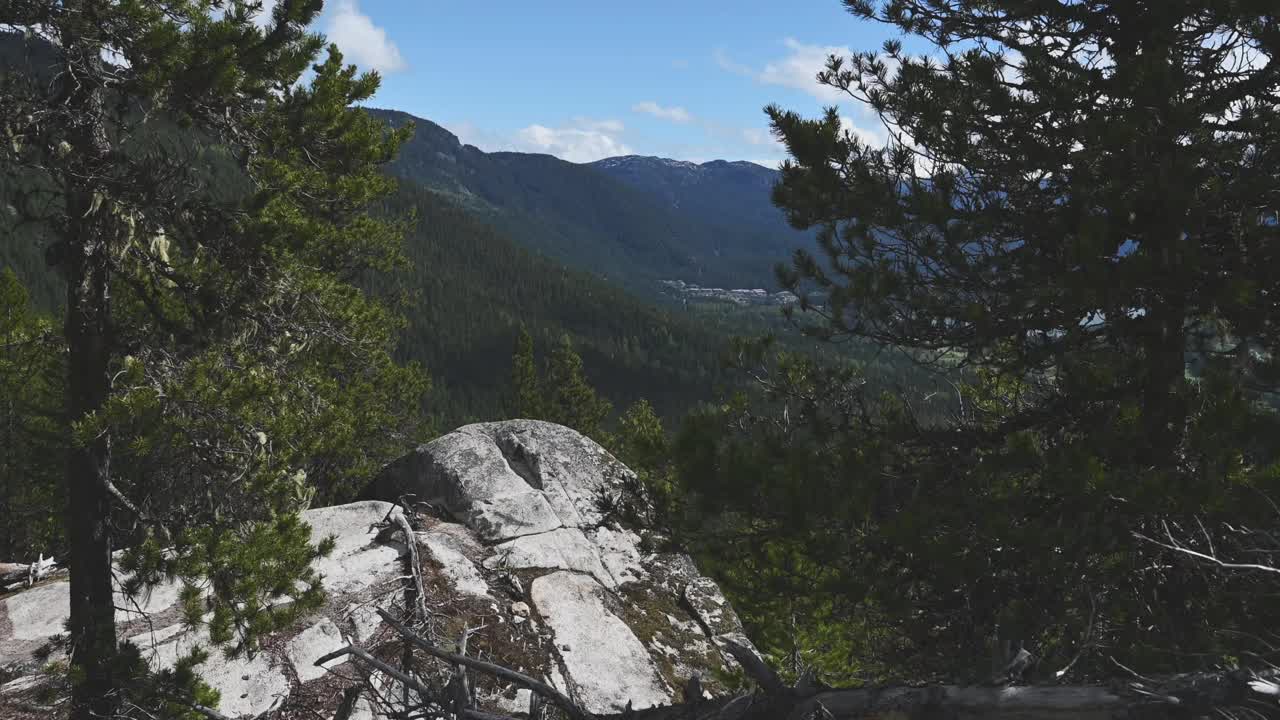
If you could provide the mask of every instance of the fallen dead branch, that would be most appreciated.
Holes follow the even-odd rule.
[[[381,608],[377,614],[412,648],[454,666],[452,686],[436,692],[358,648],[349,647],[320,659],[318,665],[345,653],[418,691],[423,699],[414,716],[450,720],[513,720],[509,717],[472,708],[466,680],[466,670],[483,673],[528,689],[534,694],[533,708],[544,702],[556,706],[573,720],[870,720],[942,718],[949,720],[1187,720],[1205,718],[1280,718],[1280,667],[1262,671],[1205,672],[1153,678],[1131,674],[1127,681],[1105,686],[1018,685],[1016,677],[986,685],[887,686],[831,689],[806,677],[795,686],[788,685],[763,659],[744,646],[729,641],[724,647],[759,688],[756,692],[711,700],[689,698],[690,702],[594,716],[551,685],[509,668],[466,656],[466,640],[470,630],[463,630],[459,654],[439,649],[404,620]],[[422,599],[421,581],[415,577],[414,595]],[[407,603],[410,619],[419,612],[414,603]],[[1174,551],[1184,547],[1171,540]]]
[[[1280,670],[1261,672],[1197,673],[1114,686],[891,686],[818,690],[811,682],[803,689],[786,685],[769,665],[745,647],[728,643],[726,647],[761,690],[752,694],[596,716],[596,720],[807,720],[814,717],[841,720],[911,717],[980,718],[1019,720],[1117,720],[1121,718],[1170,718],[1229,717],[1234,708],[1240,717],[1280,718]],[[443,661],[501,678],[533,691],[578,720],[588,720],[593,717],[553,687],[507,668],[440,650],[418,636],[385,610],[378,610],[385,621],[415,647]],[[470,709],[458,709],[457,715],[478,720],[493,720],[503,717]]]
[[[526,688],[542,696],[563,710],[574,720],[592,720],[594,716],[579,707],[569,698],[551,686],[521,673],[487,662],[440,650],[402,624],[393,615],[380,608],[376,611],[391,627],[421,650],[432,656],[447,662],[491,675]]]
[[[59,567],[54,558],[45,558],[41,556],[35,563],[0,563],[0,593],[22,587],[28,587],[50,575],[65,572],[65,569]]]
[[[759,656],[741,645],[726,643],[726,648],[760,689],[755,693],[594,716],[552,686],[516,671],[491,663],[438,649],[383,609],[377,610],[385,622],[415,648],[452,665],[491,675],[525,688],[564,711],[572,720],[884,720],[904,718],[981,718],[985,720],[1177,720],[1213,717],[1280,718],[1280,670],[1195,673],[1159,678],[1137,678],[1129,683],[1110,686],[956,686],[952,685],[898,686],[828,689],[809,682],[789,687]],[[348,647],[319,659],[317,666],[341,655],[350,655],[431,698],[431,689],[358,648]],[[436,714],[425,714],[420,717],[465,718],[472,720],[513,720],[505,716],[465,707],[463,702],[443,698],[434,703]]]
[[[340,657],[349,655],[376,669],[399,682],[406,687],[418,692],[421,697],[428,698],[435,696],[434,691],[416,679],[373,656],[363,649],[353,646],[347,646],[325,655],[315,661],[315,666],[321,666],[325,663]]]

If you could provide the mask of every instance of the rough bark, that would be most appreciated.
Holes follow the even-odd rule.
[[[106,489],[110,471],[110,438],[99,437],[70,449],[67,467],[68,502],[66,524],[68,532],[71,606],[69,627],[71,635],[72,661],[85,675],[74,691],[75,718],[99,717],[110,713],[111,703],[106,699],[112,687],[111,666],[117,643],[112,590],[111,565],[112,544],[108,525],[112,501]],[[67,410],[70,418],[81,419],[102,408],[110,384],[107,369],[110,351],[108,276],[101,240],[78,243],[85,249],[81,256],[74,259],[68,286],[66,327],[69,367]]]
[[[1147,123],[1139,135],[1135,152],[1149,157],[1155,171],[1146,192],[1140,199],[1139,218],[1147,231],[1140,237],[1155,265],[1147,297],[1142,299],[1145,318],[1141,335],[1145,364],[1142,397],[1148,447],[1145,462],[1160,469],[1175,467],[1185,434],[1186,409],[1180,401],[1186,365],[1186,294],[1183,263],[1185,234],[1190,231],[1185,189],[1197,186],[1180,152],[1180,123],[1175,106],[1184,95],[1182,68],[1176,66],[1171,44],[1180,12],[1154,12],[1135,18],[1135,27],[1147,26],[1139,46],[1127,49],[1121,62],[1144,78],[1136,106],[1144,109],[1137,121]]]
[[[68,357],[67,414],[74,423],[101,410],[110,390],[109,362],[112,353],[110,286],[110,225],[94,196],[107,190],[98,184],[109,157],[100,44],[92,40],[95,4],[90,0],[66,1],[62,37],[66,61],[59,75],[67,105],[72,112],[66,140],[81,167],[65,174],[66,221],[60,262],[67,284],[65,329]],[[101,434],[87,442],[73,444],[68,454],[66,473],[70,585],[70,658],[80,677],[73,687],[72,718],[78,720],[111,716],[114,709],[112,668],[117,646],[111,567],[110,498],[110,437]]]

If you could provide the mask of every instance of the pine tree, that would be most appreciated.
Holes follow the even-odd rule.
[[[124,675],[114,619],[112,551],[123,546],[124,592],[135,593],[170,576],[185,580],[185,606],[201,608],[197,579],[207,586],[211,639],[239,651],[321,602],[320,584],[310,564],[327,546],[313,546],[298,513],[317,496],[341,496],[408,442],[425,383],[415,369],[396,366],[391,355],[400,321],[354,284],[371,269],[387,269],[399,262],[400,223],[372,218],[364,209],[394,186],[379,170],[412,129],[393,132],[353,106],[373,96],[380,79],[344,65],[335,45],[319,63],[325,40],[305,30],[322,8],[320,0],[281,0],[264,26],[256,21],[263,3],[244,0],[125,1],[107,0],[38,0],[0,3],[0,23],[26,32],[26,57],[0,71],[0,169],[14,185],[35,189],[17,203],[23,224],[40,226],[49,264],[65,282],[66,414],[73,429],[64,487],[71,582],[72,718],[112,717],[131,681]],[[315,74],[306,85],[296,84],[309,67]]]
[[[562,336],[560,341],[549,357],[544,384],[547,395],[547,420],[572,428],[606,446],[611,445],[610,438],[603,425],[613,410],[610,402],[600,397],[586,378],[582,359],[575,350],[568,334]]]
[[[1006,0],[961,6],[929,0],[846,0],[851,13],[890,24],[933,43],[936,56],[912,57],[894,40],[883,51],[833,59],[818,79],[869,106],[891,131],[886,148],[871,148],[845,128],[834,109],[816,121],[771,106],[769,116],[791,154],[774,198],[798,227],[819,227],[825,264],[802,251],[782,277],[789,289],[817,289],[825,299],[823,334],[855,336],[922,350],[994,370],[1004,377],[1041,379],[1032,405],[1004,428],[1091,425],[1119,431],[1113,411],[1131,404],[1137,418],[1123,431],[1128,463],[1156,488],[1188,472],[1194,393],[1185,376],[1184,355],[1196,351],[1222,356],[1205,342],[1225,342],[1241,357],[1274,347],[1280,321],[1268,290],[1277,281],[1262,269],[1275,259],[1275,160],[1280,151],[1280,61],[1275,59],[1280,28],[1265,3],[1205,7],[1203,1],[1064,3]],[[1239,381],[1250,382],[1267,369],[1234,365]]]
[[[1096,676],[1112,669],[1107,654],[1131,668],[1182,671],[1251,650],[1249,624],[1275,622],[1275,606],[1255,594],[1227,591],[1221,574],[1187,567],[1134,535],[1160,536],[1164,522],[1185,527],[1212,520],[1255,525],[1271,510],[1258,497],[1280,495],[1275,398],[1280,321],[1277,261],[1280,140],[1280,24],[1273,2],[845,0],[854,16],[891,25],[928,45],[928,55],[910,56],[897,39],[874,51],[833,58],[817,79],[873,111],[889,136],[885,147],[871,146],[833,108],[814,120],[770,106],[772,127],[790,154],[774,197],[796,227],[818,229],[820,253],[801,252],[779,275],[786,288],[807,296],[796,319],[818,337],[859,339],[910,352],[916,361],[968,379],[953,397],[949,422],[921,422],[918,396],[875,397],[864,388],[789,362],[763,377],[773,403],[720,418],[735,425],[712,441],[692,442],[686,478],[726,510],[753,518],[759,588],[773,575],[789,592],[804,584],[854,627],[860,618],[875,617],[899,673],[954,675],[993,645],[1022,641],[1048,667]]]
[[[614,447],[615,437],[606,429],[606,422],[612,412],[612,404],[600,396],[586,378],[583,360],[574,347],[572,339],[566,334],[562,335],[558,344],[546,359],[544,372],[539,375],[533,342],[527,331],[522,328],[517,338],[516,350],[513,356],[513,381],[510,404],[519,417],[548,421],[572,428],[607,447]]]
[[[545,399],[538,375],[532,338],[526,329],[522,326],[518,335],[512,370],[513,386],[510,410],[514,417],[534,419],[541,418],[544,414]]]
[[[65,458],[67,434],[62,411],[63,359],[61,344],[51,320],[36,313],[29,303],[27,292],[9,268],[0,269],[0,516],[6,519],[0,526],[0,557],[19,562],[31,562],[42,556],[62,558],[64,548],[62,519],[59,510],[61,503],[61,463]]]
[[[644,469],[652,471],[658,469],[669,459],[670,445],[661,421],[650,403],[646,399],[641,399],[628,408],[621,418],[618,436],[620,457],[634,470]]]
[[[648,401],[642,398],[630,406],[620,419],[619,427],[610,450],[635,473],[653,510],[643,521],[650,526],[660,526],[670,534],[684,529],[679,526],[686,507],[676,488],[673,448],[662,422]]]

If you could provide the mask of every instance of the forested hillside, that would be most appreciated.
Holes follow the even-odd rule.
[[[414,120],[417,131],[391,166],[392,172],[454,196],[484,214],[518,242],[578,268],[591,270],[612,282],[650,298],[660,297],[658,281],[675,278],[711,287],[774,287],[773,264],[788,259],[793,249],[811,241],[805,235],[789,228],[769,201],[772,171],[762,167],[708,163],[708,181],[694,188],[684,202],[673,202],[658,185],[595,164],[579,165],[547,155],[500,152],[490,154],[460,143],[456,136],[434,123],[393,110],[370,110],[396,128]]]
[[[365,278],[367,286],[401,297],[407,321],[402,338],[401,357],[422,363],[434,380],[426,411],[444,428],[471,419],[493,419],[507,412],[510,361],[519,327],[526,327],[540,347],[550,347],[567,333],[583,358],[589,381],[619,409],[646,398],[663,417],[673,421],[698,403],[714,399],[720,387],[724,354],[732,337],[777,332],[789,345],[834,354],[805,340],[785,323],[777,309],[674,303],[653,289],[660,275],[699,277],[698,265],[685,263],[652,222],[667,222],[669,228],[697,227],[702,242],[724,236],[681,215],[656,212],[654,207],[669,203],[648,178],[632,189],[594,169],[543,156],[502,153],[490,155],[459,144],[453,136],[429,121],[416,120],[417,129],[392,167],[400,176],[400,188],[381,205],[388,217],[415,217],[404,246],[411,265],[393,276],[379,274]],[[37,225],[17,222],[19,208],[57,200],[57,195],[32,194],[36,176],[0,175],[0,268],[12,268],[38,310],[51,311],[64,303],[65,288],[56,274],[48,271],[45,255],[50,242]],[[780,213],[766,202],[772,171],[749,164],[711,163],[703,167],[734,179],[705,184],[682,204],[686,212],[704,218],[728,212],[727,195],[715,189],[740,184],[744,204],[766,210],[755,219],[776,230]],[[845,348],[833,352],[858,358],[882,384],[920,388],[934,384],[897,355]],[[725,260],[713,276],[726,285],[759,283],[786,254],[768,255],[761,242]],[[244,183],[225,156],[206,148],[197,154],[224,190]],[[170,143],[187,142],[181,130],[153,122],[148,131]],[[640,268],[634,273],[602,277],[584,268]],[[370,111],[397,124],[410,117],[401,113]],[[574,238],[575,245],[546,247],[556,239]],[[508,206],[503,210],[474,194],[473,190]],[[460,165],[443,161],[451,155]],[[620,238],[634,247],[613,243]]]
[[[391,276],[379,272],[365,277],[365,286],[402,296],[407,323],[402,338],[401,357],[423,363],[435,381],[425,411],[445,426],[471,418],[492,419],[502,415],[509,382],[510,360],[519,327],[527,327],[540,343],[551,343],[567,333],[585,360],[589,377],[611,400],[622,405],[644,396],[671,417],[712,396],[719,365],[718,351],[729,335],[706,324],[676,317],[643,303],[602,279],[524,248],[493,224],[499,217],[403,178],[396,193],[383,201],[381,211],[386,218],[416,218],[404,245],[410,265]],[[51,312],[65,303],[65,285],[45,259],[52,242],[47,227],[24,219],[57,210],[60,194],[47,191],[39,172],[0,173],[0,268],[12,269],[38,311]],[[240,192],[248,185],[239,170],[205,138],[162,121],[148,122],[146,147],[180,147],[221,192]],[[0,35],[0,63],[19,66],[22,74],[40,74],[43,55],[28,56],[21,35]],[[439,128],[424,120],[412,147]]]
[[[573,269],[523,248],[461,206],[427,189],[405,182],[387,204],[391,214],[416,212],[418,218],[405,243],[413,267],[392,283],[409,294],[408,320],[403,347],[406,356],[424,362],[436,383],[435,404],[430,410],[450,425],[469,418],[493,419],[503,414],[518,329],[526,327],[541,345],[549,345],[568,333],[583,358],[589,379],[618,407],[646,397],[666,416],[675,417],[698,401],[711,400],[720,371],[719,353],[733,328],[731,323],[716,324],[652,307],[584,271]]]
[[[712,323],[679,317],[641,302],[584,271],[571,269],[519,246],[456,202],[404,181],[398,191],[386,201],[385,210],[392,216],[417,215],[405,244],[411,267],[392,276],[375,275],[366,280],[370,287],[404,296],[407,321],[401,351],[405,358],[420,361],[432,374],[434,385],[427,411],[447,426],[471,418],[491,419],[501,415],[518,328],[525,326],[540,342],[551,343],[567,332],[584,359],[589,377],[605,395],[621,406],[644,396],[671,418],[699,401],[711,399],[719,368],[718,352],[729,336],[731,322],[717,330]],[[60,281],[45,269],[43,239],[6,223],[0,239],[0,265],[11,268],[28,288],[37,307],[49,312],[63,302]]]
[[[814,234],[796,230],[788,223],[785,214],[771,201],[771,193],[780,176],[778,170],[750,162],[717,160],[698,163],[663,158],[631,155],[609,158],[590,163],[591,167],[659,200],[662,204],[705,222],[724,226],[728,233],[717,249],[723,254],[755,258],[760,267],[770,268],[775,263],[788,258],[792,249],[812,246]]]

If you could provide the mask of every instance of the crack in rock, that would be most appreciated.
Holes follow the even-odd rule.
[[[536,454],[532,457],[522,442],[515,438],[489,439],[497,449],[511,470],[533,488],[539,490],[545,490],[543,479],[537,460]]]

